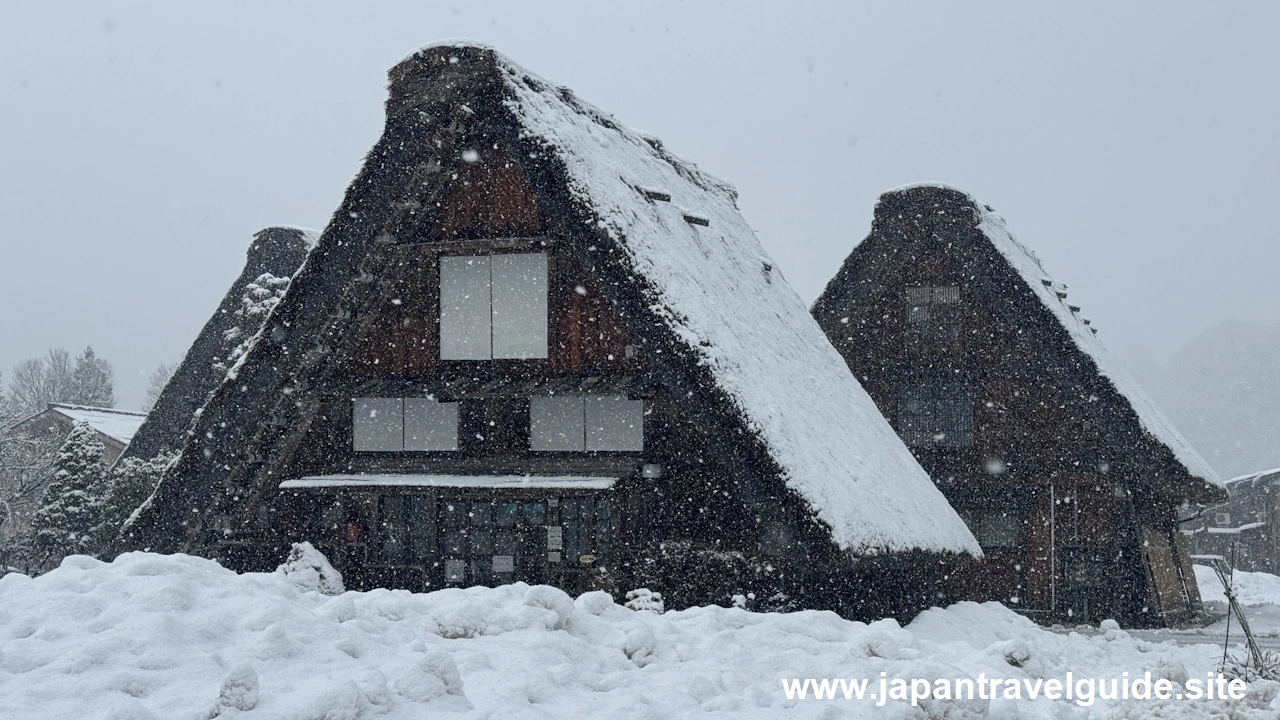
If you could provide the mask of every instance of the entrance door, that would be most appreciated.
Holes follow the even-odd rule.
[[[546,583],[546,502],[539,500],[461,500],[442,499],[439,508],[440,535],[439,552],[443,561],[445,582],[454,586],[497,585],[520,581],[536,584]]]

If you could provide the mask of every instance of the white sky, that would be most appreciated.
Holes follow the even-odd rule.
[[[1162,358],[1203,329],[1228,318],[1280,321],[1275,275],[1280,255],[1271,209],[1280,191],[1279,3],[980,3],[757,3],[531,3],[313,2],[106,2],[10,3],[0,10],[0,371],[58,344],[77,352],[87,343],[115,364],[120,403],[137,406],[154,365],[179,359],[240,269],[252,232],[275,222],[322,228],[381,130],[386,70],[417,46],[445,37],[471,37],[490,44],[629,124],[662,137],[668,147],[738,185],[743,212],[798,292],[810,302],[868,228],[878,193],[908,182],[935,180],[955,184],[995,207],[1084,307],[1114,351],[1141,345]]]

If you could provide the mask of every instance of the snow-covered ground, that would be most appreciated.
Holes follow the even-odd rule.
[[[1280,605],[1280,576],[1259,572],[1249,572],[1236,570],[1232,576],[1233,584],[1238,601],[1245,606]],[[1227,601],[1221,582],[1212,568],[1204,565],[1195,565],[1194,570],[1202,599],[1206,604],[1217,603],[1225,606]]]
[[[1088,708],[1064,699],[976,700],[889,701],[786,698],[783,680],[811,678],[870,679],[868,693],[877,692],[880,679],[1001,678],[1034,684],[1039,679],[1142,677],[1144,672],[1182,684],[1213,671],[1220,647],[1147,642],[1115,628],[1091,637],[1045,631],[998,604],[963,603],[926,612],[904,628],[889,619],[865,625],[819,611],[764,615],[735,608],[708,607],[662,614],[626,609],[601,592],[571,598],[557,589],[522,584],[418,594],[385,590],[324,596],[313,573],[235,574],[205,559],[132,552],[109,564],[77,556],[36,580],[15,574],[0,578],[0,718],[206,719],[211,718],[659,718],[892,717],[907,718],[1229,718],[1259,720],[1280,718],[1280,683],[1256,683],[1242,700],[1097,700]]]
[[[1268,573],[1237,571],[1233,574],[1233,583],[1238,600],[1242,606],[1253,633],[1262,647],[1280,651],[1280,577]],[[1202,628],[1189,628],[1177,632],[1186,635],[1211,636],[1220,646],[1227,631],[1227,603],[1221,582],[1211,568],[1203,565],[1195,565],[1195,572],[1197,581],[1206,610],[1224,616],[1212,624]],[[1230,621],[1230,639],[1233,647],[1244,641],[1238,623],[1233,617]]]

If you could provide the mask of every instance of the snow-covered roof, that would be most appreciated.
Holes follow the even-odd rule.
[[[1035,253],[1018,241],[1008,229],[1003,218],[963,190],[941,183],[923,183],[894,189],[885,194],[903,192],[915,187],[940,187],[959,193],[968,198],[978,215],[976,222],[979,229],[1068,333],[1076,346],[1094,363],[1100,376],[1109,381],[1119,394],[1133,409],[1146,432],[1169,449],[1188,474],[1220,488],[1226,486],[1212,468],[1179,432],[1137,381],[1113,357],[1097,336],[1090,322],[1078,313],[1079,307],[1066,300],[1066,286],[1054,280],[1043,266]]]
[[[917,549],[982,554],[975,539],[875,406],[766,252],[737,208],[735,188],[666,150],[659,141],[623,126],[611,116],[484,46],[452,42],[424,47],[417,56],[437,59],[461,46],[491,51],[508,109],[516,119],[522,139],[542,147],[567,175],[572,202],[608,237],[646,287],[646,301],[709,372],[776,463],[787,485],[805,499],[841,548],[868,553]]]
[[[1230,489],[1245,485],[1255,485],[1260,482],[1265,483],[1269,483],[1280,484],[1280,468],[1272,469],[1248,474],[1232,478],[1226,482],[1226,486]]]
[[[63,415],[76,422],[85,422],[101,434],[127,445],[146,417],[146,413],[135,412],[115,409],[65,404],[49,404],[49,410]]]
[[[284,481],[278,486],[283,489],[330,488],[334,487],[355,488],[363,486],[387,486],[510,489],[567,489],[600,490],[607,489],[616,484],[618,478],[578,476],[484,475],[469,476],[422,474],[360,474],[356,475],[338,475],[310,476]]]

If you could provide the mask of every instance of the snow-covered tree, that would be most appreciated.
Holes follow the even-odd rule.
[[[45,490],[40,507],[33,516],[32,524],[38,546],[47,561],[55,561],[70,554],[89,553],[94,550],[95,540],[94,532],[101,523],[105,482],[102,458],[103,446],[95,431],[87,423],[79,422],[74,427],[70,435],[60,448],[54,466],[53,476]]]
[[[235,312],[235,324],[224,332],[224,351],[215,361],[213,366],[216,372],[223,373],[228,371],[248,349],[253,338],[261,327],[266,318],[283,297],[287,290],[290,282],[290,277],[280,277],[264,272],[251,283],[247,285],[239,307]]]
[[[0,565],[21,566],[12,556],[20,542],[15,536],[18,508],[35,498],[52,472],[52,466],[59,443],[57,439],[48,436],[11,433],[7,430],[27,414],[27,409],[5,397],[0,397]],[[40,378],[43,383],[43,368],[40,360],[35,360],[40,367]]]
[[[144,411],[149,412],[155,405],[160,395],[174,373],[176,367],[161,363],[152,374],[150,377],[146,394],[146,399]]]
[[[76,360],[72,377],[71,390],[69,394],[69,402],[81,405],[100,407],[114,407],[116,401],[114,394],[113,369],[110,363],[104,359],[97,357],[92,347],[88,346],[80,357]]]
[[[166,470],[176,457],[172,454],[162,454],[150,459],[124,458],[111,469],[107,476],[100,525],[97,532],[99,548],[112,541],[126,520],[151,494]]]

